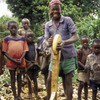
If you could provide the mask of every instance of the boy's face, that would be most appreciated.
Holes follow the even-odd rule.
[[[88,48],[89,44],[89,39],[87,38],[83,38],[82,37],[81,42],[82,47],[87,48]]]
[[[100,43],[98,43],[94,42],[92,47],[93,51],[96,55],[100,54]]]
[[[17,33],[18,27],[16,23],[10,23],[9,27],[8,28],[8,29],[12,35],[16,35]]]
[[[28,43],[29,43],[33,42],[34,38],[34,34],[31,32],[27,32],[25,36],[26,39]]]
[[[23,22],[22,20],[22,24],[23,28],[27,30],[29,28],[30,24],[28,20],[24,20]]]
[[[50,8],[50,15],[52,16],[54,20],[56,20],[60,18],[61,10],[61,6],[58,4],[53,4]]]

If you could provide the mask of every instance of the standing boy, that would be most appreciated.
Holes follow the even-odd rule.
[[[31,81],[35,82],[34,83],[34,90],[35,94],[37,98],[40,98],[38,94],[38,85],[37,80],[39,69],[39,67],[37,63],[37,56],[36,47],[36,43],[32,40],[34,40],[35,34],[31,31],[27,31],[25,37],[27,41],[29,49],[29,50],[26,54],[25,56],[27,64],[27,73],[29,77],[28,80],[29,94],[30,99],[32,99],[32,91],[33,93],[32,89],[33,87],[30,86],[32,86]]]
[[[18,34],[22,36],[25,36],[26,32],[31,29],[28,27],[30,27],[30,23],[29,19],[25,18],[23,18],[22,21],[22,28],[18,30]]]
[[[4,54],[7,58],[7,62],[6,65],[9,70],[10,74],[11,82],[11,87],[13,92],[14,98],[14,100],[22,100],[21,96],[20,98],[21,88],[21,82],[22,84],[21,79],[21,78],[24,68],[25,70],[26,64],[25,59],[24,57],[26,53],[27,50],[28,52],[28,48],[27,43],[24,37],[21,36],[17,34],[18,26],[18,24],[14,21],[10,21],[8,24],[8,30],[10,31],[10,35],[4,38],[3,42],[3,46],[2,50]],[[16,75],[16,71],[17,73],[17,77],[18,93],[18,97],[16,93],[15,81]]]
[[[82,36],[81,41],[82,48],[79,49],[77,53],[78,65],[78,81],[80,82],[78,90],[78,100],[81,100],[81,96],[82,90],[84,87],[84,91],[85,97],[84,95],[85,100],[89,99],[88,98],[88,77],[89,73],[88,75],[88,70],[86,66],[85,67],[87,56],[91,53],[91,49],[89,47],[89,41],[90,41],[88,36],[84,35],[86,36]]]
[[[45,26],[46,22],[45,21],[42,25],[42,28],[43,36],[39,37],[37,41],[38,44],[37,49],[38,55],[38,59],[41,71],[42,74],[44,74],[45,85],[46,85],[48,73],[48,69],[50,61],[51,50],[51,46],[49,49],[47,46],[47,42],[45,38],[44,39],[45,30]]]
[[[89,54],[86,61],[86,65],[88,68],[89,66],[91,70],[90,71],[90,78],[89,79],[90,83],[90,87],[92,90],[92,100],[98,100],[96,99],[98,87],[100,91],[100,39],[95,39],[92,44],[92,49],[93,53]]]
[[[63,72],[62,81],[63,79],[63,84],[65,95],[67,99],[68,100],[72,100],[73,87],[72,86],[72,75],[74,70],[76,69],[75,62],[76,58],[75,60],[77,54],[76,53],[75,48],[73,44],[75,42],[78,40],[78,33],[77,35],[76,30],[77,30],[74,23],[70,17],[65,17],[61,15],[61,2],[58,0],[53,0],[49,3],[50,13],[50,14],[52,18],[52,20],[50,20],[50,21],[46,23],[45,30],[45,37],[48,41],[48,45],[51,46],[52,44],[52,38],[49,37],[53,36],[54,38],[55,34],[60,34],[62,38],[62,41],[58,43],[57,48],[57,50],[61,49],[61,55],[60,68]],[[51,99],[50,98],[51,92],[50,88],[51,84],[51,77],[52,69],[51,67],[53,66],[49,66],[49,73],[47,81],[47,100]],[[52,60],[51,63],[50,65],[52,65]]]

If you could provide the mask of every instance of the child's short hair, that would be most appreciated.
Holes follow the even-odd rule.
[[[29,22],[30,25],[30,20],[28,18],[24,18],[23,17],[22,22],[26,20]]]
[[[17,24],[17,26],[18,26],[17,22],[13,21],[9,21],[11,22],[8,22],[8,28],[12,22],[13,23]]]
[[[94,43],[100,43],[100,39],[96,39],[94,41],[93,39],[92,47]]]
[[[90,41],[90,38],[86,35],[82,36],[81,39],[82,41],[82,38],[88,38]]]
[[[34,36],[35,38],[35,33],[31,30],[29,30],[25,33],[28,34],[26,33],[31,32]]]

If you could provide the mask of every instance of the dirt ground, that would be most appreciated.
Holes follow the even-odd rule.
[[[10,84],[0,84],[1,87],[2,85],[2,89],[0,89],[0,94],[1,100],[14,100],[13,97],[11,88]],[[39,94],[39,96],[42,98],[39,100],[43,100],[43,97],[46,96],[47,92],[46,94],[46,88],[44,82],[44,76],[42,75],[40,75],[38,79]],[[58,88],[58,93],[57,91],[58,99],[59,100],[66,100],[65,96],[64,95],[63,86],[62,88],[62,83],[59,83]],[[77,99],[78,95],[77,97],[78,89],[78,83],[74,83],[73,86],[73,100],[77,100]],[[28,98],[28,89],[26,84],[23,89],[23,92],[25,93],[21,93],[22,98],[25,100],[31,100],[29,99]],[[89,89],[88,100],[92,100],[92,92],[90,88]],[[98,90],[97,100],[100,100],[100,93]],[[82,100],[84,100],[84,91],[82,91]],[[34,99],[32,100],[37,100],[34,96],[34,92],[33,95]]]

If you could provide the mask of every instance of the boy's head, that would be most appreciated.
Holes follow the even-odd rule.
[[[85,35],[81,37],[81,44],[83,48],[88,48],[89,46],[89,42],[90,40],[88,36]]]
[[[45,26],[46,22],[45,21],[42,25],[42,31],[44,35],[45,32]]]
[[[23,19],[22,20],[22,25],[25,30],[27,30],[29,28],[30,24],[30,23],[29,19],[25,18]]]
[[[100,54],[100,39],[95,39],[92,44],[92,48],[93,52],[97,55]]]
[[[49,4],[50,10],[50,14],[53,18],[55,20],[59,20],[61,12],[61,2],[58,0],[52,0]]]
[[[32,43],[35,37],[35,33],[34,35],[33,31],[30,30],[26,32],[25,37],[28,43]]]
[[[18,26],[17,22],[13,21],[9,21],[11,22],[8,22],[8,29],[12,35],[16,35],[17,34]]]

